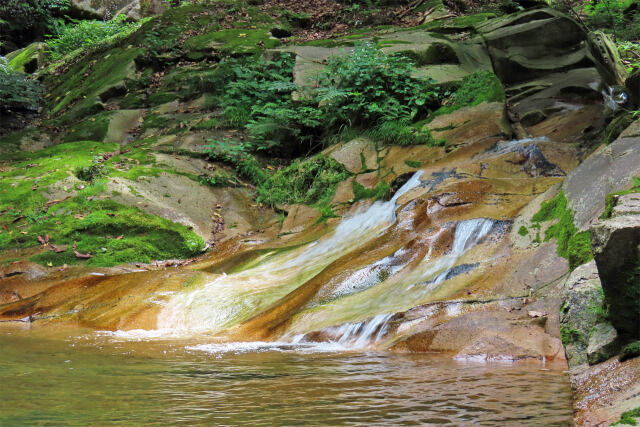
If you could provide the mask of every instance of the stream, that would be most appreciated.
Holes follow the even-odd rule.
[[[459,362],[447,356],[344,351],[330,345],[290,345],[242,343],[196,345],[178,340],[124,340],[87,331],[28,328],[5,324],[0,326],[0,425],[230,425],[407,425],[498,425],[503,426],[572,425],[571,394],[566,375],[562,371],[542,369],[538,366]]]

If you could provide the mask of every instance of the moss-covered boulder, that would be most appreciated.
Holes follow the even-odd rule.
[[[45,43],[35,42],[19,50],[10,53],[6,55],[9,67],[15,71],[22,72],[30,74],[36,71],[45,64],[47,46]]]
[[[70,14],[83,18],[104,19],[108,19],[123,13],[130,19],[139,19],[143,17],[159,14],[168,8],[168,2],[161,0],[71,0],[70,5]]]
[[[629,341],[640,339],[640,215],[636,214],[633,209],[621,209],[619,214],[598,222],[591,227],[592,247],[607,302],[610,307],[610,319],[613,324],[624,340]],[[622,196],[619,203],[623,205],[627,199],[631,202],[634,198]]]

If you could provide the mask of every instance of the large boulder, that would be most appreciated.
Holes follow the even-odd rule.
[[[77,16],[85,18],[104,19],[109,19],[123,13],[130,19],[139,19],[146,16],[152,16],[161,13],[167,9],[167,2],[160,0],[71,0],[71,14]]]
[[[598,314],[595,309],[602,306],[603,302],[602,289],[595,262],[592,261],[575,269],[564,283],[562,294],[563,301],[560,315],[562,339],[569,364],[572,367],[587,363],[587,349],[589,345],[591,329],[598,323]]]
[[[610,320],[625,341],[634,340],[640,338],[640,217],[637,213],[638,196],[633,194],[620,197],[610,219],[599,221],[591,227],[592,249],[602,283],[606,300],[610,308]]]

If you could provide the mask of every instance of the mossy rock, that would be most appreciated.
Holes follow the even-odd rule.
[[[6,57],[9,61],[9,65],[13,70],[30,74],[36,71],[44,65],[45,57],[45,51],[47,47],[46,43],[34,42],[22,49],[7,54]]]

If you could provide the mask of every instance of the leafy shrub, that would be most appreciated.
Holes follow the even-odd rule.
[[[43,93],[40,83],[37,80],[29,78],[26,74],[12,72],[7,68],[3,68],[0,63],[0,115],[8,112],[18,110],[36,111],[38,109]]]
[[[319,155],[302,161],[296,161],[287,167],[279,170],[265,180],[258,188],[258,201],[271,206],[284,203],[292,204],[297,203],[311,204],[315,203],[328,202],[333,195],[338,184],[350,176],[342,164],[329,157],[323,155]]]
[[[75,174],[77,178],[83,181],[92,182],[96,179],[101,177],[105,175],[105,169],[103,163],[104,160],[102,156],[95,156],[89,166],[79,167],[75,169]]]
[[[336,129],[346,125],[351,126],[367,126],[372,123],[406,120],[412,121],[421,115],[425,115],[430,107],[438,106],[439,94],[431,79],[415,79],[410,76],[415,67],[409,58],[399,55],[388,55],[376,48],[370,43],[356,44],[351,55],[334,57],[330,60],[326,70],[320,77],[317,93],[318,99],[327,117],[327,124]]]
[[[140,27],[141,23],[127,23],[125,15],[120,15],[109,21],[86,20],[80,21],[72,19],[71,24],[60,23],[57,36],[48,40],[47,43],[50,46],[53,59],[58,59],[68,53],[81,48],[87,48],[104,41],[106,39],[123,33],[127,34]]]
[[[593,28],[605,29],[610,31],[616,39],[630,40],[637,39],[640,34],[640,16],[635,8],[630,8],[634,2],[633,0],[601,0],[597,2],[589,2],[585,4],[586,21],[587,25]]]
[[[21,45],[25,44],[51,31],[55,24],[55,16],[59,16],[69,8],[69,0],[3,0],[0,3],[0,44],[7,41]]]
[[[204,152],[212,159],[224,162],[233,166],[238,174],[248,179],[255,184],[259,184],[265,180],[266,174],[262,169],[256,159],[249,153],[250,145],[245,143],[213,140],[209,140],[209,145],[206,146]]]

